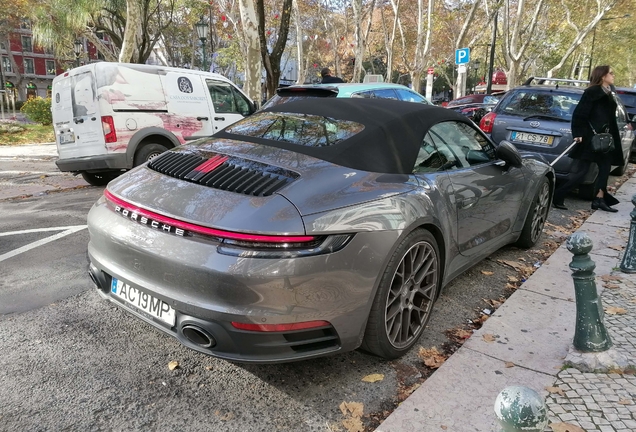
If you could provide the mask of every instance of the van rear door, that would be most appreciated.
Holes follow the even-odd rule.
[[[96,97],[95,81],[90,69],[74,75],[63,77],[54,82],[54,88],[53,119],[59,158],[66,159],[105,154],[107,152]]]

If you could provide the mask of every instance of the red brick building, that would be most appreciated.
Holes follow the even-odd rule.
[[[50,92],[53,78],[64,71],[62,65],[52,53],[40,47],[36,47],[33,42],[33,36],[28,22],[24,22],[20,27],[10,34],[10,44],[9,48],[6,41],[0,41],[0,51],[2,74],[0,78],[4,79],[6,89],[14,94],[17,100],[23,100],[30,96],[37,96],[46,97]],[[14,60],[12,63],[9,49]],[[23,76],[19,82],[19,75]]]

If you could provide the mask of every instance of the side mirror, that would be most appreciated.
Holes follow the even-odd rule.
[[[496,157],[502,160],[508,165],[518,168],[522,166],[522,158],[519,152],[515,146],[509,142],[504,140],[499,143],[496,149]]]

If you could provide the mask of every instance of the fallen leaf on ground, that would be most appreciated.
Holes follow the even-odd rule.
[[[448,428],[447,426],[443,425],[442,425],[439,427],[443,430],[447,430]]]
[[[482,314],[481,316],[472,320],[473,324],[480,325],[484,323],[489,317],[488,315]]]
[[[624,248],[624,246],[618,245],[609,245],[608,248],[618,251],[622,251]]]
[[[487,271],[483,270],[480,272],[485,275],[489,276],[494,274],[495,273],[491,271]]]
[[[613,284],[604,284],[603,286],[608,289],[619,289],[620,287],[619,285]]]
[[[507,283],[505,287],[505,288],[510,289],[517,289],[517,286],[510,283]]]
[[[168,365],[169,370],[171,370],[171,371],[175,369],[179,366],[179,363],[176,361],[170,361]]]
[[[565,394],[564,390],[559,387],[553,386],[555,387],[550,386],[545,388],[549,393],[553,394],[555,393],[560,395],[561,396],[565,396]]]
[[[512,362],[505,362],[505,367],[508,368],[514,367],[516,365]]]
[[[620,277],[606,274],[599,277],[606,282],[612,281],[621,282],[622,280]]]
[[[625,308],[610,306],[612,307],[607,307],[605,308],[605,312],[611,315],[619,315],[626,314],[627,312]]]
[[[378,381],[382,381],[384,379],[384,375],[382,374],[371,374],[362,378],[362,381],[365,382],[373,383]]]
[[[553,424],[549,424],[549,426],[552,430],[554,432],[584,432],[586,431],[578,426],[567,423],[551,423]]]
[[[632,403],[632,401],[627,399],[622,399],[618,401],[619,404],[624,405],[631,405]]]
[[[516,270],[521,271],[525,266],[521,264],[514,261],[506,260],[497,260],[497,262],[508,266]]]
[[[460,329],[458,329],[453,332],[453,335],[459,339],[465,339],[469,338],[472,334],[472,332],[468,330]]]
[[[517,277],[513,276],[508,276],[507,280],[512,283],[519,282],[519,279]]]
[[[353,418],[348,418],[342,421],[343,425],[347,430],[349,432],[364,432],[364,427],[362,423],[360,418],[355,417]]]
[[[358,418],[362,416],[363,412],[363,404],[356,402],[349,402],[343,401],[339,407],[344,416],[350,413],[352,417],[356,417]]]
[[[486,342],[490,343],[495,341],[496,339],[495,335],[491,334],[484,334],[482,337],[482,339]]]
[[[418,357],[423,361],[426,366],[435,369],[439,368],[446,360],[448,358],[438,351],[436,347],[426,349],[421,346],[418,353]]]

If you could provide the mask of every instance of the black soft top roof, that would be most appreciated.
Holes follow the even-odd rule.
[[[343,98],[312,98],[287,103],[268,108],[262,112],[300,113],[352,121],[362,124],[364,128],[361,132],[332,146],[324,147],[309,147],[291,143],[241,135],[231,133],[232,126],[216,133],[215,137],[251,142],[289,150],[307,155],[339,165],[360,170],[381,173],[411,174],[424,136],[430,127],[442,121],[451,120],[471,125],[471,121],[464,116],[453,111],[440,107],[417,103],[383,99]]]

